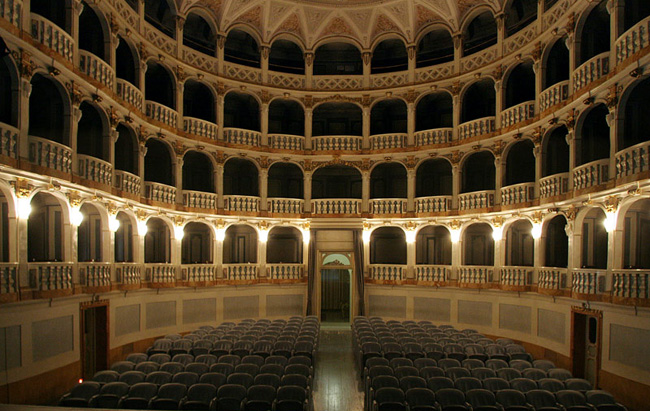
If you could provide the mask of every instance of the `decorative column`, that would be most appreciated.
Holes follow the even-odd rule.
[[[217,90],[217,94],[215,103],[216,113],[216,119],[218,127],[217,130],[217,141],[224,141],[224,131],[223,133],[225,113],[224,115],[225,85],[221,82],[217,82],[216,85]]]
[[[226,36],[222,34],[217,34],[217,47],[216,51],[217,57],[216,55],[217,61],[217,73],[221,75],[224,73],[224,62],[225,48]]]
[[[29,126],[29,100],[32,90],[31,79],[36,65],[31,59],[31,54],[23,50],[20,54],[20,59],[18,63],[20,72],[20,85],[18,130],[19,130],[17,154],[19,160],[29,161],[29,140],[28,136]]]
[[[135,227],[133,248],[134,256],[134,262],[141,265],[141,278],[142,282],[146,282],[146,271],[144,267],[145,259],[144,243],[146,234],[140,231],[140,226],[146,227],[146,222],[148,219],[147,213],[143,210],[136,210],[137,226]]]
[[[495,15],[497,27],[497,56],[500,57],[504,55],[503,47],[505,42],[506,34],[506,30],[505,25],[506,15],[503,11]]]
[[[624,249],[625,239],[624,224],[620,224],[620,220],[624,220],[625,216],[620,214],[619,207],[620,198],[614,196],[610,196],[605,199],[606,218],[617,218],[617,222],[611,231],[608,231],[608,248],[607,271],[608,269],[607,283],[611,285],[612,270],[617,269],[622,269],[624,260]],[[606,288],[611,290],[611,286]]]
[[[460,193],[462,177],[461,174],[462,172],[459,166],[460,161],[462,154],[458,150],[454,150],[450,159],[452,166],[452,204],[451,206],[453,210],[459,210],[459,202],[458,198]]]
[[[267,278],[266,267],[266,250],[267,240],[260,238],[260,241],[258,241],[258,257],[257,261],[258,267],[258,278]],[[270,229],[267,222],[263,220],[259,224],[259,228],[260,236],[267,236]]]
[[[312,107],[313,101],[309,95],[304,98],[305,109],[304,107],[304,117],[305,115],[304,123],[304,134],[305,132],[304,149],[307,150],[312,150],[312,137],[313,115],[313,109]]]
[[[462,68],[461,61],[463,54],[463,36],[462,32],[457,32],[452,35],[453,42],[454,46],[454,73],[460,73]]]
[[[139,35],[144,33],[145,15],[144,11],[145,9],[145,0],[136,0],[137,2],[137,9],[139,17],[139,22],[138,26],[140,29]]]
[[[573,171],[577,165],[576,141],[575,138],[575,123],[577,115],[575,109],[571,109],[568,114],[566,125],[568,132],[565,138],[566,142],[569,147],[569,167],[568,186],[567,190],[570,192],[574,189],[573,178]]]
[[[62,248],[63,249],[62,258],[64,262],[70,262],[75,263],[72,267],[72,280],[73,284],[80,284],[78,261],[78,226],[72,223],[72,219],[69,212],[67,219],[63,218],[62,221],[63,241]],[[74,209],[79,210],[81,207],[84,199],[75,191],[69,191],[66,195],[69,205],[69,209]]]
[[[453,113],[452,118],[453,125],[452,132],[452,141],[459,141],[459,131],[458,133],[460,122],[461,124],[462,106],[460,100],[460,92],[462,91],[464,84],[458,81],[455,81],[452,86],[450,91],[452,95],[452,106]]]
[[[505,104],[505,87],[503,87],[502,81],[504,66],[500,64],[496,68],[493,73],[494,78],[495,82],[494,84],[495,94],[495,129],[501,129],[501,114],[504,108]]]
[[[494,246],[494,262],[493,278],[493,282],[499,282],[499,274],[498,270],[505,265],[505,245],[503,229],[503,224],[504,220],[503,217],[497,216],[492,221],[493,233],[496,232],[496,236],[493,234]]]
[[[9,241],[10,252],[10,256],[15,256],[10,261],[18,261],[18,271],[16,274],[16,289],[19,293],[21,289],[29,290],[29,284],[28,243],[28,216],[17,214],[15,229],[16,236],[13,241]],[[18,202],[24,202],[31,201],[31,196],[33,187],[29,185],[28,181],[23,179],[17,178],[13,186]],[[15,240],[15,246],[11,245]],[[10,225],[11,227],[11,219],[10,217]]]
[[[182,66],[177,66],[174,70],[176,77],[175,104],[176,103],[174,108],[178,115],[178,119],[177,128],[182,129],[184,128],[183,124],[184,108],[183,109],[184,102],[183,98],[184,90],[184,83],[188,76],[185,72]]]
[[[269,64],[270,46],[260,46],[260,54],[261,60],[260,58],[261,75],[262,83],[265,84],[269,82]]]
[[[606,105],[609,112],[606,117],[606,121],[609,127],[610,135],[609,174],[608,179],[613,181],[616,177],[616,152],[619,150],[618,145],[619,123],[618,118],[618,100],[617,85],[615,84],[610,87],[607,97],[606,95]]]
[[[370,88],[371,63],[372,59],[372,52],[368,51],[362,52],[363,70],[363,87],[366,89]]]
[[[312,178],[311,163],[308,168],[307,162],[305,165],[304,178],[304,186],[303,190],[304,192],[304,213],[311,213],[311,206],[312,184]]]
[[[408,83],[414,83],[416,78],[417,54],[417,45],[412,45],[407,47],[408,63]]]
[[[501,204],[501,189],[503,182],[504,172],[503,174],[502,154],[505,144],[502,140],[497,140],[493,146],[492,151],[495,157],[495,200],[495,206]]]
[[[452,234],[452,265],[449,280],[455,280],[457,281],[459,277],[458,273],[461,266],[463,265],[462,254],[463,245],[461,231],[461,223],[457,220],[453,220],[449,227]],[[454,242],[454,235],[458,235],[458,240]]]
[[[175,32],[177,45],[176,50],[177,48],[177,56],[176,56],[179,60],[183,60],[183,47],[184,49],[183,40],[183,32],[186,19],[185,17],[178,15],[174,17],[176,17],[176,23]]]
[[[139,195],[144,195],[145,191],[145,160],[147,152],[146,142],[147,140],[146,131],[143,126],[140,126],[138,130],[138,141],[139,145],[138,156],[139,154],[138,163],[138,175],[140,179],[140,191]]]
[[[109,26],[110,30],[109,43],[110,41],[109,48],[107,58],[108,58],[108,62],[113,70],[114,74],[116,72],[117,62],[116,52],[118,47],[120,43],[120,39],[118,35],[120,27],[119,26],[113,15],[109,15]],[[116,92],[117,88],[114,80],[112,91]]]
[[[542,64],[541,55],[542,57],[543,47],[541,42],[537,42],[534,49],[532,54],[533,60],[533,69],[535,76],[535,101],[534,108],[535,106],[534,112],[536,115],[540,113],[540,109],[539,100],[538,96],[540,96],[543,90],[543,73],[541,68]]]
[[[71,16],[70,27],[70,31],[69,33],[74,40],[73,51],[73,64],[75,68],[78,68],[80,59],[79,54],[79,18],[84,8],[84,4],[79,0],[73,0],[70,4],[69,15]]]
[[[78,124],[82,116],[82,112],[79,108],[83,98],[83,95],[79,86],[72,81],[66,83],[66,87],[70,96],[72,104],[69,135],[68,136],[69,146],[72,152],[72,174],[78,174],[77,145]]]
[[[260,120],[261,142],[261,147],[268,147],[268,126],[269,108],[269,104],[271,96],[269,94],[266,90],[262,90],[260,98],[262,103],[260,107]]]
[[[313,89],[313,72],[314,52],[304,52],[305,70],[305,85],[306,89]]]
[[[575,13],[571,13],[569,16],[569,22],[565,28],[567,37],[565,41],[566,46],[569,51],[569,95],[573,95],[574,85],[573,74],[577,67],[577,54],[580,48],[579,41],[576,41],[575,34]]]
[[[616,42],[620,36],[624,33],[625,27],[625,0],[608,0],[606,7],[607,10],[610,15],[610,67],[614,65],[613,63],[616,62]]]
[[[370,143],[371,113],[370,102],[368,96],[364,94],[363,98],[362,117],[362,149],[370,149]]]
[[[538,225],[540,233],[537,239],[534,234],[532,235],[534,243],[533,275],[531,283],[534,284],[538,284],[538,273],[539,269],[543,266],[545,251],[545,234],[542,229],[542,225],[544,220],[544,214],[540,211],[536,211],[533,216],[533,234],[535,231]]]
[[[175,147],[174,146],[176,156],[175,159],[172,159],[175,163],[174,181],[176,190],[176,204],[183,205],[183,160],[184,162],[183,156],[185,151],[185,147],[181,144],[183,143],[177,141]]]
[[[109,140],[108,155],[107,161],[112,165],[112,173],[111,181],[114,182],[116,181],[115,176],[115,145],[119,137],[117,129],[120,120],[119,113],[111,106],[108,112],[110,124],[108,140]]]
[[[365,168],[362,172],[362,206],[361,213],[369,213],[370,186],[370,171]]]
[[[580,257],[581,259],[581,250],[582,238],[580,230],[576,229],[575,222],[576,215],[578,211],[578,208],[572,205],[565,213],[567,220],[567,225],[565,226],[565,230],[568,240],[567,275],[566,284],[569,289],[571,288],[572,276],[572,272],[576,269],[580,268],[581,264]]]
[[[543,176],[543,172],[544,154],[542,150],[542,137],[544,134],[544,128],[540,126],[533,133],[533,139],[534,147],[533,152],[535,159],[535,175],[534,196],[535,200],[540,198],[540,180]]]
[[[146,82],[146,73],[148,69],[148,65],[146,61],[147,55],[146,49],[145,49],[143,43],[139,49],[140,59],[139,82],[138,81],[139,86],[139,90],[142,94],[144,101],[146,96],[145,92]],[[142,106],[143,111],[147,111],[145,107],[146,104],[143,100],[143,108]]]
[[[174,228],[171,234],[175,237],[170,241],[171,250],[170,251],[170,264],[175,267],[176,277],[177,282],[183,280],[181,263],[182,261],[182,240],[184,236],[184,230],[185,220],[181,216],[177,216],[173,219],[174,223]]]
[[[416,180],[416,174],[415,161],[413,156],[409,156],[407,159],[407,212],[411,213],[415,212],[415,202]]]
[[[225,223],[222,219],[218,219],[215,223],[216,227],[216,237],[214,253],[214,261],[216,268],[216,279],[223,279],[223,244],[225,233]]]
[[[417,227],[413,221],[409,221],[405,227],[406,246],[407,252],[407,263],[406,274],[405,278],[413,281],[416,277],[415,273],[416,257],[416,244],[415,240],[416,230]]]
[[[406,97],[407,103],[407,146],[411,147],[415,145],[415,141],[414,137],[416,124],[416,106],[415,101],[417,97],[417,93],[413,90],[409,90]]]
[[[215,170],[215,179],[217,198],[217,210],[223,210],[224,206],[224,185],[223,181],[225,158],[226,160],[224,153],[221,151],[217,151],[216,153],[212,153],[216,163]]]
[[[261,160],[261,168],[259,172],[260,201],[260,211],[267,211],[268,186],[268,157],[263,156]]]

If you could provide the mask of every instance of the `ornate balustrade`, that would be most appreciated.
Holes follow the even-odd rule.
[[[111,285],[111,263],[98,262],[96,263],[79,263],[79,280],[81,285],[89,287],[106,287]]]
[[[432,129],[428,130],[418,131],[414,133],[415,145],[419,147],[422,146],[437,144],[442,144],[450,142],[452,140],[453,132],[453,128],[441,128],[437,129]]]
[[[376,264],[372,264],[368,266],[369,270],[371,280],[386,281],[400,281],[404,278],[404,274],[406,270],[406,265]]]
[[[492,116],[469,121],[461,124],[460,124],[458,129],[459,135],[459,139],[462,140],[477,136],[484,135],[491,133],[495,131],[495,118],[496,117]]]
[[[44,263],[28,263],[30,287],[35,290],[44,291],[72,289],[73,287],[73,279],[72,275],[73,263],[52,262],[48,262]]]
[[[574,190],[578,190],[600,185],[606,183],[609,178],[609,158],[590,162],[575,168],[573,172],[573,186]]]
[[[496,43],[495,45],[467,56],[461,58],[461,72],[465,72],[472,71],[479,68],[484,66],[496,60],[499,56],[498,50],[498,46]]]
[[[344,214],[356,214],[360,213],[361,207],[361,199],[312,199],[311,202],[313,214],[333,214],[337,215]]]
[[[257,147],[261,146],[261,133],[257,131],[235,128],[224,128],[223,131],[224,136],[224,140],[229,143]]]
[[[650,169],[650,142],[644,142],[620,151],[615,155],[616,174],[616,178],[628,177]]]
[[[569,191],[568,190],[569,172],[565,173],[560,173],[545,177],[544,177],[539,180],[540,188],[540,198],[547,198],[563,194]]]
[[[396,87],[401,86],[408,83],[408,71],[403,71],[399,72],[394,72],[378,74],[374,74],[370,76],[370,83],[372,88],[385,88]]]
[[[320,90],[357,90],[363,88],[363,75],[356,75],[334,76],[326,75],[328,76],[313,76],[313,88]]]
[[[374,150],[388,149],[401,148],[406,146],[407,137],[407,133],[392,133],[388,134],[371,135],[370,138],[371,148]]]
[[[459,206],[459,210],[466,210],[481,209],[490,207],[494,206],[494,200],[495,190],[486,190],[480,191],[467,193],[463,193],[458,195]]]
[[[258,279],[258,268],[256,264],[223,264],[224,275],[224,279],[232,281],[250,281]]]
[[[258,68],[254,68],[236,64],[229,62],[223,61],[223,74],[228,77],[235,79],[257,84],[262,84],[262,71]]]
[[[145,181],[144,185],[145,191],[145,197],[151,200],[169,204],[176,204],[176,187],[171,186],[155,182]]]
[[[449,62],[443,63],[427,67],[420,68],[416,69],[415,74],[415,79],[417,83],[427,82],[431,82],[453,76],[455,73],[455,64],[454,60]]]
[[[533,267],[515,266],[505,266],[500,269],[500,276],[499,281],[501,285],[510,286],[520,287],[529,286],[532,282],[532,273]]]
[[[274,149],[293,150],[303,150],[305,140],[304,136],[293,135],[285,134],[268,134],[269,146]]]
[[[16,159],[18,158],[17,146],[19,131],[18,129],[14,127],[4,123],[0,122],[0,155],[2,155]]]
[[[375,214],[399,214],[407,212],[407,199],[397,198],[390,198],[388,199],[369,199],[369,205],[370,213]]]
[[[532,201],[534,198],[534,194],[535,182],[529,182],[525,183],[516,184],[504,187],[501,188],[501,205],[510,205],[524,203]]]
[[[509,127],[518,123],[520,123],[530,119],[534,117],[535,113],[535,101],[528,101],[506,109],[502,111],[501,116],[501,128]]]
[[[111,163],[88,155],[78,154],[77,156],[78,170],[79,177],[99,183],[108,185],[112,185],[113,179],[113,168]]]
[[[293,214],[300,214],[304,212],[304,199],[284,198],[267,198],[267,210],[272,213]]]
[[[217,71],[217,59],[214,57],[198,51],[186,46],[182,46],[182,60],[187,63],[193,66],[203,70],[210,73],[213,73]]]
[[[549,87],[542,92],[539,97],[539,103],[540,113],[550,108],[567,100],[569,96],[569,80],[566,80],[555,84]]]
[[[533,23],[528,25],[518,32],[508,37],[504,40],[503,53],[505,55],[518,52],[527,45],[534,42],[538,34],[538,25]]]
[[[115,79],[114,69],[108,63],[91,53],[85,50],[79,50],[80,61],[79,66],[80,71],[95,80],[113,90]]]
[[[141,189],[141,181],[140,177],[125,171],[119,170],[115,170],[115,187],[120,190],[136,195],[140,195]]]
[[[125,80],[117,78],[116,81],[117,89],[117,93],[119,97],[127,103],[133,105],[137,110],[142,111],[143,107],[144,98],[142,92],[135,86],[129,82]]]
[[[305,75],[300,75],[284,73],[269,71],[269,83],[274,86],[281,87],[287,89],[296,89],[301,90],[306,88]]]
[[[538,277],[537,281],[538,289],[557,290],[565,289],[567,284],[567,269],[563,268],[541,267],[538,271]]]
[[[176,128],[178,123],[178,113],[171,108],[156,102],[148,100],[145,100],[146,116],[153,120],[161,122],[173,128]]]
[[[182,277],[183,281],[196,282],[200,282],[215,281],[216,277],[217,269],[215,265],[207,263],[209,264],[182,264],[181,269]]]
[[[260,209],[260,198],[255,196],[229,195],[224,195],[224,210],[228,211],[241,212],[258,212]]]
[[[415,198],[415,211],[418,213],[424,213],[445,212],[451,209],[452,197],[451,195],[446,195],[444,196],[437,196],[421,197]]]
[[[168,263],[155,263],[153,264],[145,264],[145,281],[152,283],[166,283],[170,284],[176,282],[176,267]]]
[[[596,56],[584,63],[575,70],[573,74],[573,84],[574,92],[579,90],[587,86],[593,82],[605,76],[609,73],[609,50]]]
[[[21,23],[23,8],[23,2],[20,0],[0,0],[0,17],[4,19],[9,22],[16,27],[21,28]]]
[[[207,138],[211,140],[217,140],[218,126],[211,122],[204,120],[196,118],[190,117],[183,117],[183,127],[184,131],[190,134]]]
[[[199,191],[183,190],[183,202],[184,206],[188,207],[204,209],[213,210],[217,210],[217,200],[218,196],[216,193],[212,193]]]
[[[460,266],[458,274],[458,279],[459,285],[486,284],[493,282],[493,270],[494,270],[492,266]]]
[[[600,271],[598,270],[579,269],[572,272],[572,279],[571,290],[573,293],[584,294],[594,294],[603,293],[605,290],[605,270]]]
[[[7,294],[16,293],[18,289],[17,279],[18,263],[0,263],[0,294]]]
[[[128,284],[141,284],[141,271],[142,267],[140,264],[132,263],[115,263],[116,283],[127,285]]]
[[[450,266],[440,265],[416,265],[415,268],[416,278],[418,281],[433,282],[445,282],[448,280],[450,272]]]
[[[301,280],[304,275],[304,265],[295,263],[291,264],[287,263],[281,263],[279,264],[267,264],[267,269],[268,277],[273,280]]]
[[[145,39],[152,44],[159,50],[161,50],[172,56],[177,56],[177,41],[159,30],[155,27],[149,23],[145,21],[143,26]]]
[[[627,269],[623,270],[614,270],[612,277],[612,295],[616,297],[623,298],[646,299],[650,298],[649,279],[650,271],[646,270],[638,270]]]
[[[31,16],[31,33],[34,40],[40,43],[64,57],[67,60],[71,62],[73,61],[74,40],[72,36],[52,22],[38,14],[32,13]]]
[[[650,17],[647,17],[621,35],[616,41],[615,45],[616,55],[616,62],[617,64],[633,56],[650,45]]]
[[[72,159],[73,151],[67,146],[44,138],[33,136],[29,136],[29,158],[31,162],[37,165],[66,173],[71,173],[72,169]]]
[[[360,150],[362,145],[362,137],[358,136],[318,136],[316,137],[312,137],[312,148],[316,151],[353,151]]]

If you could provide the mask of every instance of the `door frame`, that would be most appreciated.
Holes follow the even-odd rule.
[[[85,337],[85,310],[94,309],[100,307],[105,307],[106,311],[106,319],[105,328],[106,342],[105,353],[106,363],[102,366],[98,366],[98,369],[107,369],[110,362],[109,354],[110,356],[110,309],[109,300],[97,300],[95,301],[84,302],[80,303],[80,312],[79,319],[80,327],[79,331],[80,337],[80,351],[81,371],[82,377],[85,371],[86,362],[85,355],[85,348],[86,344]]]
[[[329,268],[328,266],[323,264],[324,259],[328,256],[334,254],[341,254],[346,256],[350,261],[350,265],[333,265],[331,268],[336,269],[351,270],[350,277],[350,302],[349,323],[351,323],[358,310],[358,293],[355,274],[355,263],[354,259],[355,255],[354,251],[324,251],[318,250],[318,259],[314,276],[314,286],[313,295],[315,304],[314,309],[318,316],[319,320],[321,320],[321,311],[322,285],[321,270]]]
[[[576,328],[577,324],[576,320],[578,316],[584,316],[587,321],[589,317],[595,317],[598,322],[596,340],[597,351],[596,356],[596,371],[594,377],[594,390],[598,387],[602,358],[602,339],[603,311],[592,309],[587,306],[571,306],[571,333],[570,348],[571,370],[573,375],[576,376],[576,368],[578,360],[578,356],[582,357],[580,361],[584,362],[584,343],[582,347],[576,347]],[[584,370],[581,370],[578,374],[584,374]],[[587,332],[586,327],[582,332]]]

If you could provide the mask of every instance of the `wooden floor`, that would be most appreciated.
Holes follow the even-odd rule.
[[[316,357],[313,397],[314,411],[361,411],[363,407],[363,392],[353,359],[351,331],[348,324],[344,324],[348,327],[335,326],[330,328],[327,323],[323,323],[320,334],[318,351]]]

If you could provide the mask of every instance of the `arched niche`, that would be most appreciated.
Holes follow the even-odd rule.
[[[417,45],[416,64],[416,68],[426,67],[443,63],[453,61],[454,57],[454,43],[451,34],[448,29],[444,28],[435,28],[422,36]]]
[[[362,111],[360,107],[352,103],[329,102],[318,105],[313,111],[312,132],[313,136],[345,135],[362,136]]]
[[[534,145],[531,140],[526,139],[516,143],[509,149],[506,159],[506,166],[504,182],[504,186],[508,186],[516,184],[531,182],[535,182],[535,166]]]
[[[453,103],[451,95],[445,92],[436,92],[428,94],[418,101],[416,108],[416,131],[420,131],[443,128],[451,128],[453,125]]]
[[[116,263],[134,262],[134,245],[135,237],[137,234],[133,220],[126,212],[121,211],[117,213],[116,218],[120,224],[115,234],[114,243],[114,258]]]
[[[463,123],[474,120],[487,117],[492,117],[496,115],[496,95],[494,85],[494,80],[487,78],[478,81],[469,86],[462,97],[461,117],[460,121]]]
[[[608,158],[610,154],[610,129],[606,119],[609,113],[607,107],[603,104],[598,104],[587,112],[576,128],[575,145],[576,143],[576,165],[583,165],[593,161]]]
[[[230,62],[246,66],[258,68],[260,67],[260,54],[258,42],[252,35],[241,29],[234,28],[229,31],[226,38],[224,49],[224,60]]]
[[[17,70],[12,58],[8,56],[0,58],[0,123],[4,123],[11,126],[16,127],[18,124],[20,90],[19,89],[19,80]]]
[[[565,173],[569,171],[569,146],[566,141],[566,137],[569,132],[565,126],[560,126],[552,130],[543,141],[543,151],[542,176],[545,177],[561,173]]]
[[[650,129],[650,117],[648,113],[650,109],[650,79],[646,78],[629,87],[622,102],[622,106],[618,112],[623,114],[623,119],[617,131],[617,152],[647,141],[650,139],[648,132]]]
[[[304,198],[304,180],[303,173],[299,166],[295,164],[286,162],[279,162],[271,165],[268,171],[268,198],[289,198],[300,199]]]
[[[70,34],[72,25],[72,8],[69,0],[30,0],[30,12],[45,18]]]
[[[370,264],[393,264],[406,265],[406,243],[404,231],[398,227],[380,227],[372,231],[370,241]]]
[[[31,201],[32,212],[29,216],[27,225],[28,237],[28,262],[59,262],[64,261],[65,256],[64,243],[64,213],[59,200],[52,195],[42,192],[35,194]]]
[[[578,23],[578,31],[576,35],[578,42],[576,49],[576,68],[594,57],[610,50],[610,16],[607,10],[607,0],[601,0],[596,6],[589,11],[587,16],[582,25]]]
[[[259,176],[258,169],[252,161],[241,158],[228,159],[224,166],[223,182],[225,195],[234,195],[255,196],[259,196]]]
[[[464,161],[462,169],[461,192],[464,193],[495,189],[495,172],[494,155],[488,151],[482,151],[471,155]]]
[[[582,222],[581,233],[581,238],[582,242],[581,249],[581,267],[589,269],[606,269],[608,257],[608,234],[604,226],[605,214],[601,208],[593,207],[586,215]]]
[[[269,70],[280,72],[295,74],[304,75],[305,71],[305,65],[304,54],[300,46],[290,40],[282,39],[277,39],[271,45],[269,56]]]
[[[650,253],[647,252],[647,245],[650,240],[650,199],[642,199],[634,202],[622,217],[624,222],[623,238],[623,268],[630,269],[650,269]]]
[[[134,48],[125,39],[118,35],[119,43],[116,52],[115,72],[116,78],[124,80],[139,88],[139,64],[137,63],[139,59],[138,55]]]
[[[407,198],[407,172],[405,167],[399,163],[392,162],[390,163],[383,163],[376,166],[372,169],[370,177],[370,198]]]
[[[297,101],[286,99],[275,99],[269,104],[268,119],[268,130],[269,134],[287,134],[291,135],[304,136],[305,115],[303,107]]]
[[[566,232],[567,220],[563,215],[557,215],[550,220],[546,225],[546,228],[543,233],[544,237],[543,241],[545,253],[544,254],[544,266],[551,267],[566,268],[568,265],[568,237]]]
[[[497,43],[497,24],[492,12],[486,10],[473,18],[463,31],[462,37],[463,49],[463,55],[467,56],[475,53],[490,47]]]
[[[213,193],[215,192],[214,179],[214,171],[212,163],[209,158],[205,153],[194,151],[189,151],[184,155],[183,160],[182,177],[183,175],[183,190],[187,190]]]
[[[149,181],[172,186],[174,185],[173,165],[170,151],[168,146],[164,143],[153,138],[149,138],[146,143],[146,154],[144,158],[145,177],[145,181]]]
[[[463,232],[463,264],[471,266],[494,266],[494,240],[492,236],[493,229],[488,223],[474,223],[467,227]]]
[[[77,153],[86,155],[107,161],[109,160],[109,148],[110,140],[108,134],[107,126],[103,117],[103,113],[95,106],[87,102],[81,102],[80,108],[82,115],[78,123],[77,132]]]
[[[371,74],[376,74],[408,70],[408,56],[405,43],[400,39],[386,39],[377,44],[372,53],[371,66]]]
[[[230,92],[224,97],[224,127],[230,127],[256,131],[260,131],[260,109],[258,101],[251,95],[246,93]]]
[[[356,169],[350,166],[334,165],[319,168],[313,172],[312,179],[312,199],[338,198],[362,198],[362,177],[360,172]]]
[[[171,235],[169,227],[164,221],[159,218],[153,217],[147,220],[147,233],[144,240],[144,260],[145,264],[150,264],[171,263]]]
[[[146,21],[171,38],[175,38],[176,34],[176,20],[173,7],[169,2],[171,0],[144,0],[144,12]]]
[[[67,95],[61,90],[61,86],[50,78],[36,73],[32,78],[31,83],[32,89],[29,99],[29,135],[40,137],[65,145],[70,146],[70,138],[69,134],[70,120],[69,116],[70,110]]]
[[[396,133],[407,133],[407,107],[405,102],[400,99],[389,99],[380,101],[372,107],[371,111],[370,134],[374,135]]]
[[[518,32],[536,20],[537,16],[537,0],[512,0],[507,6],[505,10],[506,19],[505,24],[506,32],[506,36],[510,36]]]
[[[446,159],[430,159],[421,163],[418,167],[416,173],[416,197],[426,197],[433,196],[452,195],[453,187],[453,177],[451,164]]]
[[[536,76],[533,67],[533,61],[525,61],[520,63],[509,73],[505,89],[505,107],[507,108],[515,106],[525,102],[535,102],[535,88]]]
[[[204,17],[196,13],[191,12],[187,15],[183,29],[183,45],[210,56],[215,56],[216,52],[216,35],[212,27]]]
[[[184,85],[183,98],[183,111],[184,117],[189,117],[196,118],[213,123],[216,123],[216,118],[215,101],[214,96],[209,88],[204,84],[199,81],[191,80],[187,80]]]
[[[289,264],[299,264],[303,262],[303,245],[302,234],[296,227],[275,227],[270,230],[268,238],[266,254],[267,263],[272,264],[278,264],[282,263]]]
[[[213,248],[212,231],[208,224],[197,222],[191,222],[184,226],[184,234],[181,246],[181,264],[213,264],[213,259],[212,252]]]
[[[451,265],[452,261],[452,245],[450,233],[446,227],[440,226],[427,226],[418,231],[416,238],[416,264],[421,265]]]
[[[139,144],[133,130],[120,123],[116,129],[118,137],[115,143],[115,169],[128,172],[134,175],[138,175],[139,167]]]
[[[83,9],[79,17],[79,33],[84,33],[78,37],[78,45],[80,50],[84,50],[91,53],[102,60],[107,61],[110,54],[110,41],[105,31],[108,27],[97,13],[96,10],[84,1],[82,1]]]
[[[330,42],[319,46],[315,51],[313,73],[315,75],[359,75],[363,74],[363,64],[360,50],[355,46],[348,43],[340,42]]]
[[[172,109],[176,109],[175,92],[176,83],[171,73],[163,66],[151,60],[147,64],[147,69],[145,75],[145,100],[153,101]]]
[[[99,262],[103,261],[103,244],[104,230],[100,213],[94,205],[85,203],[81,207],[80,211],[84,217],[77,229],[77,253],[79,262]]]
[[[504,238],[505,240],[505,265],[510,266],[525,266],[530,267],[534,266],[534,240],[531,233],[532,225],[529,220],[522,219],[510,224]]]
[[[555,40],[552,44],[550,50],[546,56],[544,62],[544,66],[542,80],[542,89],[546,90],[550,87],[558,83],[569,80],[570,74],[570,61],[569,50],[567,46],[567,39],[563,37]]]
[[[257,232],[250,226],[242,224],[230,225],[226,231],[223,246],[223,260],[224,264],[236,264],[257,263]]]

